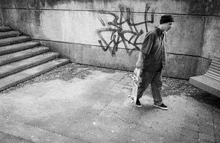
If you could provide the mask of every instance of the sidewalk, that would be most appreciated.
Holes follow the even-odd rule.
[[[53,71],[10,89],[0,94],[0,143],[220,143],[220,111],[219,98],[211,96],[189,85],[186,81],[164,78],[163,95],[164,103],[168,105],[169,110],[165,111],[153,107],[153,101],[149,89],[145,94],[141,100],[143,107],[139,108],[135,107],[128,96],[130,93],[132,81],[128,76],[129,72],[112,70],[72,64],[68,64]]]

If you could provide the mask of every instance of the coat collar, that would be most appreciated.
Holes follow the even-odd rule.
[[[156,27],[155,28],[158,35],[162,35],[164,33],[160,28]]]

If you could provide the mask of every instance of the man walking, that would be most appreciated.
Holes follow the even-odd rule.
[[[135,103],[137,107],[141,107],[140,99],[147,88],[149,84],[151,84],[151,88],[152,94],[154,101],[154,106],[161,109],[168,109],[168,107],[163,103],[161,95],[162,83],[162,69],[165,68],[166,54],[165,48],[166,40],[166,32],[172,28],[173,27],[173,23],[174,21],[172,16],[170,15],[162,15],[160,21],[160,25],[153,30],[148,32],[145,37],[142,47],[139,54],[138,60],[136,64],[136,67],[142,69],[141,78],[142,79],[139,84],[138,86],[138,90],[137,94],[136,103]]]

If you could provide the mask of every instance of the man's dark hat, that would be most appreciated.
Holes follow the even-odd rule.
[[[161,15],[160,24],[171,22],[174,22],[174,20],[172,16],[173,15],[163,15],[162,17]]]

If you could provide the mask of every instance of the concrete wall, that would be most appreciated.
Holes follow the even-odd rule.
[[[130,0],[41,0],[0,0],[2,6],[5,23],[10,26],[21,31],[26,34],[31,35],[34,39],[41,40],[44,45],[48,45],[55,51],[59,51],[63,56],[68,57],[74,62],[79,63],[126,70],[133,70],[135,63],[137,59],[138,51],[133,45],[126,42],[127,48],[123,42],[117,44],[117,38],[128,39],[133,36],[137,39],[137,43],[134,43],[134,39],[130,41],[139,47],[147,30],[144,23],[136,26],[137,31],[134,30],[134,26],[127,22],[120,24],[114,21],[114,14],[123,21],[127,18],[128,14],[126,7],[130,10],[133,17],[134,23],[144,22],[146,14],[149,21],[153,12],[153,23],[148,23],[147,27],[150,31],[154,26],[158,24],[161,15],[168,13],[173,15],[175,20],[175,24],[173,29],[168,32],[168,64],[164,74],[165,76],[181,78],[187,79],[191,76],[203,74],[205,73],[213,56],[220,56],[219,44],[220,32],[219,18],[220,12],[218,9],[220,2],[212,0],[207,1],[201,0]],[[108,31],[109,27],[116,29],[115,37],[115,43],[111,43],[110,48],[105,50],[99,44],[98,40],[110,42],[112,31]],[[96,30],[102,30],[106,31],[101,33],[99,37]],[[137,36],[142,29],[144,32],[141,36]],[[123,33],[126,33],[124,38],[119,35]],[[146,11],[146,3],[150,10]],[[115,26],[107,24],[111,21]],[[129,52],[133,49],[132,53]]]
[[[3,20],[2,9],[0,4],[0,26],[3,26],[3,22],[4,24]]]

